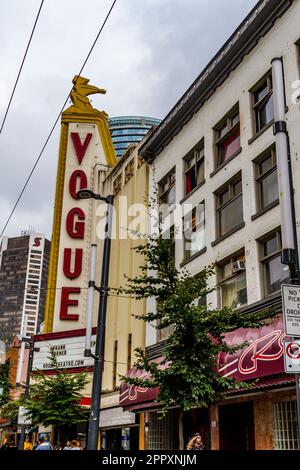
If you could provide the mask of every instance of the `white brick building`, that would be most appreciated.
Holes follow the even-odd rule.
[[[194,220],[194,239],[191,250],[185,252],[184,239],[176,240],[176,263],[178,267],[187,267],[191,274],[195,274],[211,263],[217,262],[216,277],[211,282],[215,284],[221,280],[226,280],[222,292],[214,291],[207,300],[214,306],[233,303],[243,311],[281,305],[280,283],[288,280],[289,271],[281,264],[280,209],[277,182],[275,139],[273,132],[272,79],[272,58],[282,57],[285,82],[286,108],[285,118],[289,137],[294,187],[298,245],[300,244],[300,164],[300,103],[296,101],[297,89],[300,95],[300,1],[260,0],[250,13],[157,128],[141,147],[140,153],[148,162],[155,164],[155,176],[163,202],[197,205],[204,202],[206,220]],[[199,413],[196,418],[195,430],[201,430],[205,437],[207,446],[213,449],[288,449],[299,448],[296,425],[296,398],[294,377],[284,373],[280,342],[284,333],[282,325],[277,323],[273,330],[280,332],[263,352],[262,347],[268,344],[261,339],[267,333],[272,335],[272,329],[254,333],[253,339],[258,341],[256,350],[249,350],[249,361],[256,361],[257,369],[251,378],[258,378],[257,390],[249,395],[232,396],[212,408],[207,416]],[[153,357],[161,355],[162,345],[154,328],[148,327],[146,340],[149,353]],[[156,425],[155,413],[148,412],[149,427]],[[283,431],[281,426],[286,412],[290,413]],[[257,361],[255,355],[260,348],[263,358]],[[234,376],[240,373],[239,369],[228,374]]]

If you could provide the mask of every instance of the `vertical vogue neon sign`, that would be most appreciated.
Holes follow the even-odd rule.
[[[63,255],[63,272],[66,278],[73,280],[78,278],[82,273],[83,252],[83,248],[76,248],[73,255],[71,247],[65,247]],[[84,240],[85,232],[85,213],[80,207],[72,207],[69,211],[66,217],[66,231],[71,239]],[[60,315],[60,320],[78,321],[80,315],[76,314],[71,314],[67,311],[70,306],[74,307],[78,306],[78,298],[70,298],[71,295],[78,295],[82,292],[80,287],[62,287],[61,292]],[[72,173],[69,179],[69,193],[73,200],[77,200],[77,191],[87,187],[87,177],[84,171],[80,169],[76,169]],[[76,155],[79,165],[82,163],[91,140],[92,134],[88,132],[82,144],[78,133],[71,132],[71,137],[75,150]]]

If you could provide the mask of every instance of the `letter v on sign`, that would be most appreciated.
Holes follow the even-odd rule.
[[[92,137],[92,133],[87,134],[83,143],[81,141],[78,133],[73,133],[72,131],[71,136],[74,146],[79,164],[81,164],[82,161],[86,152],[88,146]]]

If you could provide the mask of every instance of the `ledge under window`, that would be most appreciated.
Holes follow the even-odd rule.
[[[277,199],[271,203],[267,206],[255,214],[251,216],[251,219],[252,221],[256,219],[270,210],[278,205],[279,205],[279,199]]]
[[[242,152],[242,147],[240,147],[232,156],[221,164],[211,173],[210,172],[210,177],[212,177],[217,173],[223,168],[232,160],[238,155]]]
[[[211,246],[215,246],[216,245],[225,239],[232,235],[236,232],[243,228],[245,226],[245,222],[242,222],[242,223],[235,227],[230,230],[223,235],[218,238],[211,243]]]
[[[205,180],[204,178],[201,182],[180,200],[180,204],[182,204],[184,202],[202,186],[205,184]]]
[[[274,119],[271,121],[266,125],[259,131],[250,139],[248,141],[249,146],[253,141],[254,141],[269,128],[274,124]]]
[[[207,248],[205,247],[198,252],[194,254],[194,255],[187,259],[185,259],[180,263],[180,267],[184,267],[184,266],[198,257],[203,254],[207,251]]]

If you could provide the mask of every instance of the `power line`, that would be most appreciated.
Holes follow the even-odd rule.
[[[0,237],[1,238],[9,223],[13,214],[14,214],[16,208],[30,180],[49,141],[59,120],[62,113],[68,101],[70,93],[69,93],[55,121],[43,146],[41,151],[38,156],[20,193],[8,218],[1,232]],[[100,29],[95,39],[85,60],[80,70],[77,75],[74,85],[75,86],[77,81],[85,66],[93,50],[110,15],[112,11],[117,0],[114,0],[110,8]]]
[[[0,134],[1,134],[8,114],[13,97],[18,83],[27,54],[33,37],[34,33],[42,8],[44,1],[45,0],[42,0],[36,17],[35,21],[25,52],[15,83],[13,89],[7,108],[2,122],[0,130]]]

